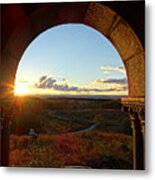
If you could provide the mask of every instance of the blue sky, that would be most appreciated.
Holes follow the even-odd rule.
[[[124,66],[120,57],[117,51],[111,43],[101,34],[97,31],[90,27],[80,24],[68,24],[56,26],[44,32],[37,37],[29,46],[24,53],[19,64],[16,77],[16,86],[24,86],[28,89],[30,94],[33,88],[33,93],[37,93],[60,94],[66,93],[73,94],[73,93],[78,94],[84,93],[85,94],[89,93],[92,94],[103,94],[110,93],[110,88],[112,94],[127,94],[127,83],[125,71]],[[44,76],[44,82],[39,81],[39,79]],[[112,81],[108,84],[107,80],[113,80],[113,84]],[[122,83],[115,83],[120,81],[118,80],[122,80]],[[120,91],[121,86],[124,88]],[[114,93],[114,87],[116,90]],[[108,90],[106,93],[106,89]]]

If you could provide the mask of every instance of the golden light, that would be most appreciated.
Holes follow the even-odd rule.
[[[19,83],[15,85],[14,94],[17,95],[25,95],[29,94],[28,86],[27,88],[25,84],[23,84]]]

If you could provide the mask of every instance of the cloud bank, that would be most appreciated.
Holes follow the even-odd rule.
[[[116,83],[124,86],[119,87],[101,88],[88,88],[75,86],[71,86],[67,84],[67,80],[65,78],[65,82],[63,79],[61,84],[60,82],[59,82],[55,79],[51,77],[45,75],[41,77],[40,77],[39,81],[35,84],[35,88],[42,89],[50,89],[59,91],[68,92],[100,92],[107,92],[122,91],[127,90],[127,88],[126,83],[127,83],[125,78],[123,79],[106,79],[96,80],[96,83],[106,83],[104,84],[111,83]]]
[[[111,78],[107,79],[100,79],[96,80],[96,83],[105,84],[109,84],[107,83],[112,84],[125,85],[127,85],[127,79],[125,78],[115,79],[117,78]]]
[[[127,72],[126,71],[124,67],[120,67],[108,66],[101,66],[100,69],[103,70],[103,73],[106,74],[110,73],[112,71],[123,73]]]

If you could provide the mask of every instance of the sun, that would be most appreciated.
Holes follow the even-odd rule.
[[[28,88],[24,85],[22,84],[20,84],[19,83],[15,85],[14,94],[17,95],[22,95],[20,96],[25,95],[29,94]]]

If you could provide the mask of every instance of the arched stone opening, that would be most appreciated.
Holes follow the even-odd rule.
[[[96,29],[109,39],[119,52],[125,66],[127,72],[129,88],[129,99],[121,100],[124,105],[131,113],[135,112],[137,117],[137,111],[140,115],[144,110],[144,48],[141,42],[131,26],[116,12],[111,9],[107,3],[101,2],[103,3],[73,3],[29,4],[18,4],[2,5],[2,33],[1,76],[1,82],[0,86],[1,90],[1,98],[8,99],[10,106],[13,95],[13,85],[18,64],[22,55],[26,48],[34,38],[47,29],[59,24],[68,23],[82,23]],[[7,106],[8,112],[2,103],[1,114],[2,112],[1,119],[3,119],[3,126],[1,140],[2,148],[1,157],[2,165],[7,165],[7,156],[3,160],[2,155],[6,151],[5,147],[8,146],[8,130],[9,122],[11,117],[9,108]],[[136,130],[134,127],[134,133],[139,133],[133,137],[137,138],[134,153],[134,169],[143,169],[143,162],[138,164],[137,154],[140,152],[140,158],[143,159],[143,153],[139,150],[144,147],[139,139],[142,136],[141,129],[144,134],[144,116],[143,119],[132,118],[132,122],[140,124],[140,129]]]

